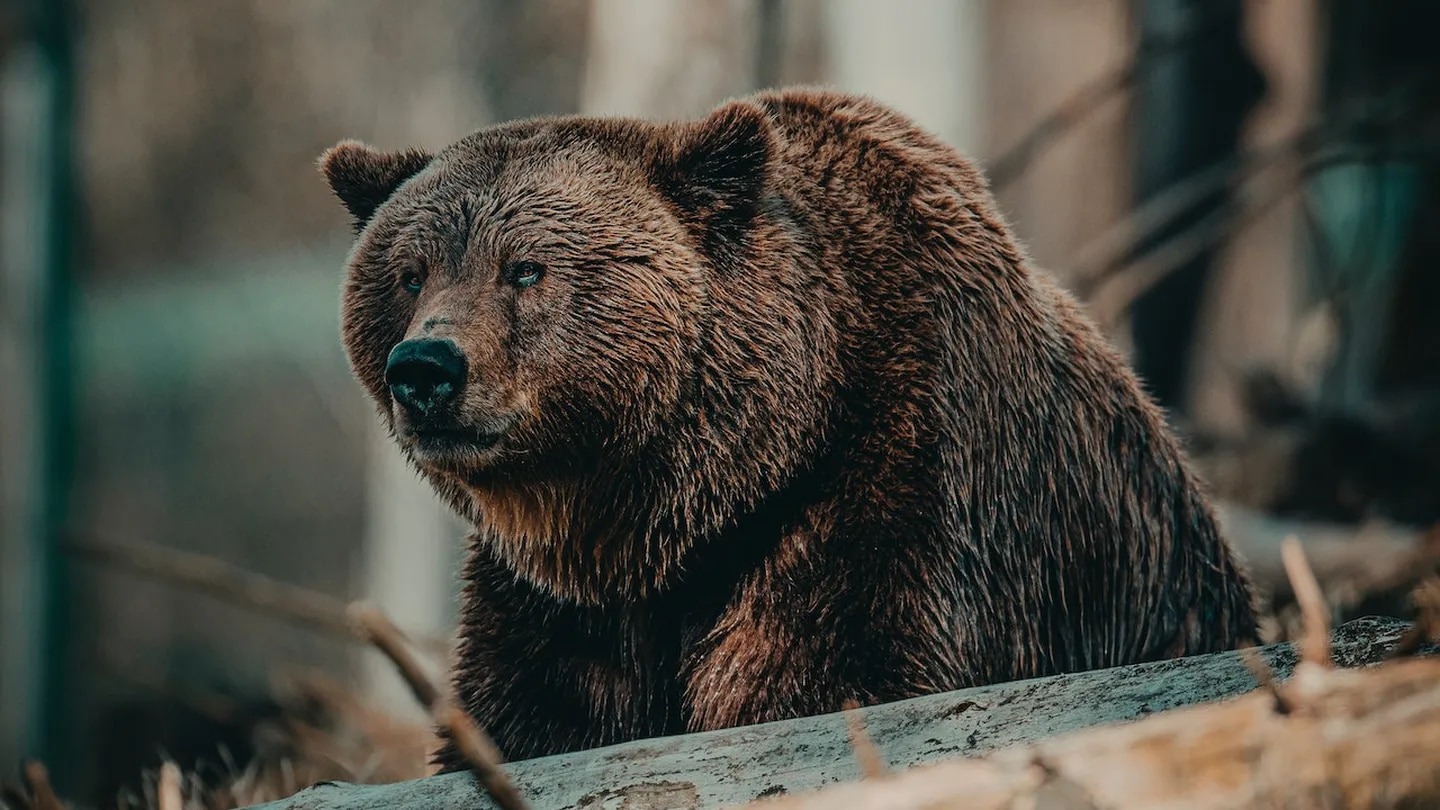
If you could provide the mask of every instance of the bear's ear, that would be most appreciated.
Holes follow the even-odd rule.
[[[678,137],[658,160],[652,176],[660,190],[691,216],[709,237],[738,238],[749,224],[763,193],[771,159],[776,149],[775,137],[767,114],[763,108],[748,101],[732,101],[718,108],[704,119],[681,126]]]
[[[347,140],[339,143],[322,153],[318,162],[332,190],[351,214],[356,233],[362,230],[376,211],[395,191],[402,183],[422,170],[432,159],[431,154],[415,149],[392,152],[382,152],[357,141]]]

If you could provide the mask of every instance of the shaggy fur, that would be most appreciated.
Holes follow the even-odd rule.
[[[454,686],[459,699],[511,758],[527,758],[650,736],[788,718],[969,686],[1228,649],[1255,633],[1250,588],[1176,442],[1134,378],[1065,292],[1028,264],[973,164],[896,112],[868,99],[817,89],[789,89],[731,101],[700,121],[666,123],[577,117],[530,120],[484,129],[432,156],[340,143],[321,164],[358,228],[343,295],[343,337],[353,367],[417,468],[473,525]],[[403,338],[451,337],[469,359],[468,381],[439,442],[394,406],[383,379],[387,354]],[[511,283],[516,262],[539,263],[545,276],[530,288]]]

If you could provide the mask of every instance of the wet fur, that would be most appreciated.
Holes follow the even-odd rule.
[[[1067,293],[1029,265],[973,164],[890,109],[864,98],[804,87],[732,101],[701,121],[664,123],[571,117],[518,122],[481,131],[432,157],[340,144],[321,163],[358,227],[344,294],[344,337],[354,370],[388,420],[394,418],[382,377],[387,351],[424,322],[453,321],[448,330],[471,358],[479,414],[519,408],[512,450],[480,470],[421,468],[437,489],[473,524],[454,682],[457,696],[513,760],[651,736],[775,720],[968,686],[1227,649],[1255,634],[1248,580],[1218,533],[1211,507],[1157,410]],[[492,285],[496,256],[539,250],[560,270],[515,296]],[[394,266],[401,254],[425,256],[444,291],[412,303],[395,293]],[[460,765],[448,746],[439,761]]]

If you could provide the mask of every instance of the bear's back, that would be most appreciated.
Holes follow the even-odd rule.
[[[952,545],[932,557],[954,567],[952,581],[971,627],[964,628],[976,682],[990,682],[1228,648],[1254,634],[1255,616],[1246,578],[1221,535],[1213,510],[1169,427],[1123,359],[1053,276],[1034,269],[999,212],[975,164],[904,116],[872,99],[807,87],[757,95],[777,123],[781,144],[777,189],[808,225],[821,231],[822,261],[852,286],[864,311],[839,354],[853,365],[844,373],[867,414],[887,409],[916,415],[888,424],[898,434],[873,440],[897,456],[910,453],[928,467],[908,508],[925,510],[937,532],[931,542]]]

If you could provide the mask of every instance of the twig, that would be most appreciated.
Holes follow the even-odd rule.
[[[272,579],[209,556],[154,545],[129,543],[89,538],[75,538],[68,544],[74,549],[91,558],[180,585],[188,586],[216,598],[299,623],[333,636],[349,637],[351,633],[345,614],[345,603],[322,594]]]
[[[450,739],[464,758],[470,763],[486,790],[504,810],[523,810],[527,805],[503,770],[499,766],[503,761],[502,753],[487,734],[462,710],[449,704],[435,712],[436,719],[449,733]]]
[[[859,704],[853,699],[846,699],[843,709],[846,719],[848,737],[861,771],[865,778],[878,778],[884,776],[887,772],[882,756],[868,735],[862,714],[859,710]]]
[[[1440,577],[1433,577],[1418,586],[1411,597],[1417,612],[1415,623],[1400,639],[1387,657],[1391,659],[1412,656],[1428,641],[1440,640]]]
[[[1284,714],[1289,714],[1293,709],[1290,699],[1276,680],[1272,670],[1260,654],[1256,646],[1251,645],[1239,648],[1240,657],[1245,666],[1249,670],[1259,686],[1269,692],[1273,697],[1277,713]]]
[[[37,761],[28,761],[24,764],[23,773],[25,782],[31,798],[30,804],[31,810],[65,810],[63,805],[51,786],[48,771],[43,764]]]
[[[1009,148],[993,161],[987,171],[994,189],[1002,189],[1023,175],[1044,150],[1138,80],[1155,58],[1168,55],[1188,46],[1240,13],[1243,4],[1236,2],[1208,15],[1173,33],[1149,36],[1142,40],[1124,64],[1087,82],[1044,116]]]
[[[73,550],[94,560],[195,590],[217,599],[306,626],[329,636],[349,640],[354,638],[345,602],[311,590],[272,579],[209,556],[155,545],[130,543],[92,538],[73,537],[68,544]],[[445,643],[437,639],[422,638],[420,643],[428,649],[445,649]]]
[[[1249,226],[1311,173],[1351,154],[1351,150],[1332,148],[1332,142],[1355,126],[1378,126],[1405,112],[1404,104],[1413,88],[1402,85],[1394,90],[1349,107],[1309,125],[1286,138],[1218,161],[1169,186],[1077,252],[1078,258],[1070,270],[1061,274],[1080,299],[1096,298],[1102,285],[1109,285],[1113,276],[1120,290],[1118,300],[1105,309],[1113,315],[1124,310],[1140,294],[1226,236]],[[1225,206],[1138,257],[1136,253],[1162,228],[1210,197],[1289,157],[1304,158],[1292,183],[1277,184],[1268,194],[1256,194],[1242,212]]]
[[[372,606],[362,603],[354,603],[345,609],[350,621],[350,626],[361,640],[377,648],[390,659],[420,704],[429,710],[445,699],[443,693],[429,677],[407,647],[404,634],[383,612]]]
[[[448,730],[457,748],[470,764],[487,793],[504,810],[525,810],[527,804],[501,767],[503,756],[490,738],[466,713],[451,705],[445,695],[425,673],[407,647],[405,636],[380,610],[358,602],[347,609],[356,633],[386,655],[396,667],[418,701],[426,708],[437,723]]]
[[[1303,152],[1318,136],[1319,130],[1316,126],[1275,143],[1253,149],[1246,153],[1222,159],[1178,181],[1139,205],[1122,220],[1079,248],[1072,266],[1067,274],[1079,295],[1085,296],[1133,261],[1140,245],[1151,239],[1158,230],[1194,208],[1207,198],[1262,171],[1286,158]]]
[[[1259,221],[1262,216],[1298,189],[1299,175],[1288,181],[1275,183],[1271,188],[1251,193],[1248,199],[1222,207],[1141,259],[1107,273],[1093,282],[1083,282],[1075,285],[1081,297],[1090,299],[1090,306],[1098,323],[1109,326],[1149,289],[1224,239],[1233,237]]]
[[[1331,667],[1329,616],[1322,591],[1307,561],[1299,541],[1292,535],[1282,544],[1282,559],[1304,619],[1304,635],[1299,644],[1302,661],[1324,668]]]
[[[167,761],[162,764],[159,776],[158,799],[158,810],[184,810],[183,796],[181,790],[181,775],[178,767],[173,761]]]

